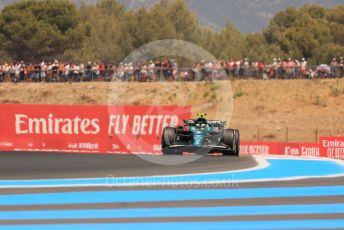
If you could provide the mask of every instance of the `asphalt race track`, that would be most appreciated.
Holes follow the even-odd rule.
[[[109,175],[118,177],[147,176],[175,174],[197,173],[218,171],[235,170],[253,167],[257,164],[253,157],[225,157],[225,160],[221,157],[204,156],[193,162],[186,164],[171,166],[160,165],[151,163],[135,155],[127,155],[113,154],[109,155],[103,154],[71,154],[31,152],[0,152],[0,179],[4,180],[11,179],[37,179],[76,178],[82,178],[103,177]],[[184,156],[164,156],[164,158],[171,159],[181,158]],[[154,156],[157,158],[162,158],[162,156]]]
[[[290,158],[205,156],[191,163],[173,166],[155,165],[134,155],[102,155],[14,152],[1,152],[0,158],[0,229],[157,229],[321,229],[344,229],[344,164],[341,160],[295,159]]]

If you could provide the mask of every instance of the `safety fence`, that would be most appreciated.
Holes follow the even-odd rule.
[[[264,127],[255,128],[251,127],[246,127],[240,128],[241,135],[243,140],[270,142],[282,142],[289,143],[294,142],[319,143],[320,137],[327,136],[337,136],[344,135],[344,127],[338,126],[332,129],[328,128],[306,128],[293,126],[291,127],[285,127],[273,129],[269,129]]]

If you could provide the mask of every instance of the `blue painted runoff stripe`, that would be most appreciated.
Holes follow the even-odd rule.
[[[38,229],[53,230],[73,230],[77,229],[88,230],[100,229],[105,230],[113,230],[117,229],[124,230],[162,230],[160,229],[169,230],[210,230],[208,229],[217,230],[224,230],[235,229],[239,230],[246,229],[286,229],[337,229],[344,228],[344,220],[338,219],[329,219],[325,220],[290,220],[256,221],[233,221],[211,222],[176,222],[154,223],[125,223],[103,224],[60,224],[38,225],[16,225],[0,226],[0,230],[34,230]]]
[[[113,209],[81,210],[50,210],[28,211],[0,211],[0,220],[33,220],[56,219],[85,219],[108,218],[140,218],[185,217],[198,217],[231,216],[241,216],[264,215],[276,215],[299,214],[317,214],[344,213],[344,203],[337,204],[323,204],[301,205],[283,205],[249,206],[230,206],[208,207],[166,208],[135,208]]]
[[[233,199],[262,198],[285,197],[303,197],[326,196],[344,196],[344,186],[311,186],[309,187],[286,187],[264,188],[241,188],[219,189],[201,189],[179,190],[145,190],[113,191],[95,191],[73,192],[46,193],[32,194],[22,194],[0,195],[0,205],[25,205],[60,204],[102,203],[125,202],[147,202],[170,201],[217,199]]]
[[[219,182],[226,182],[230,183],[235,182],[239,182],[263,180],[289,179],[301,177],[318,177],[338,175],[344,175],[344,166],[334,161],[328,160],[313,160],[291,159],[267,159],[270,165],[265,168],[250,171],[209,173],[185,175],[167,176],[141,177],[100,178],[82,179],[61,179],[39,180],[0,180],[0,187],[26,187],[63,186],[90,186],[123,185],[127,185],[160,184],[185,183],[196,183]]]

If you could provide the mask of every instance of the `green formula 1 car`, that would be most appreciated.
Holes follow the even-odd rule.
[[[206,114],[202,114],[196,119],[183,121],[183,126],[173,127],[165,127],[162,136],[162,152],[165,154],[174,154],[193,153],[197,154],[220,153],[224,155],[232,155],[239,156],[240,148],[240,135],[238,130],[225,128],[227,122],[220,120],[207,120],[205,117]]]

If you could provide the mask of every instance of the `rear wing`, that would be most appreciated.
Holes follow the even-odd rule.
[[[207,123],[214,127],[225,127],[226,125],[226,121],[222,120],[207,120]]]
[[[210,126],[217,127],[225,127],[226,125],[226,121],[222,120],[206,120],[206,123],[210,125]],[[191,119],[189,120],[183,120],[184,124],[185,125],[195,125],[196,121],[195,123],[195,120],[191,120]]]

